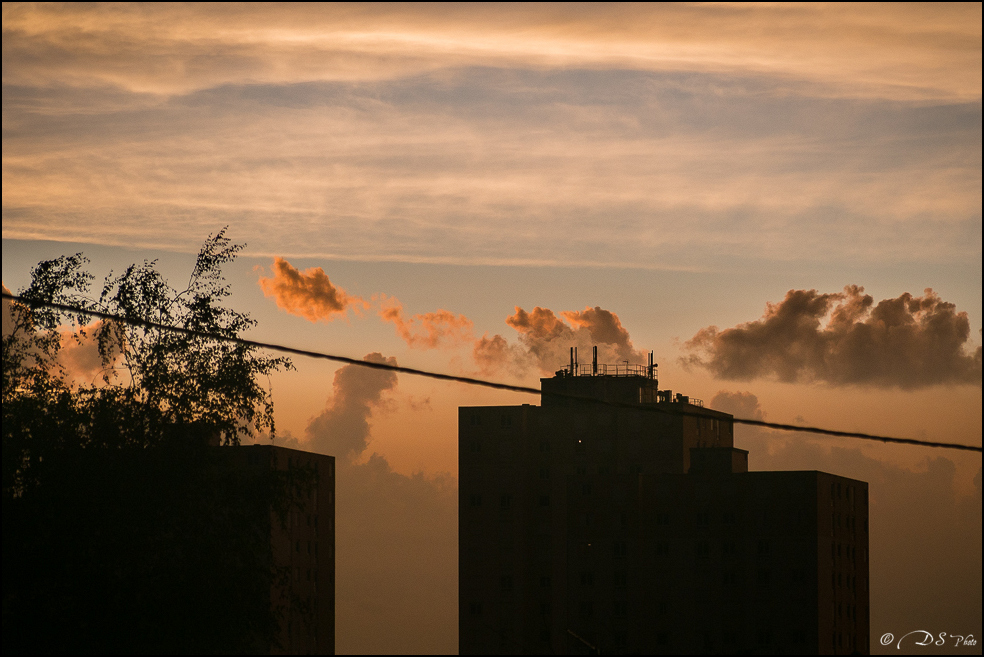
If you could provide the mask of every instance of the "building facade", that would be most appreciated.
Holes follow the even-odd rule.
[[[819,472],[747,472],[747,452],[734,448],[732,416],[703,407],[700,401],[659,389],[654,366],[580,366],[573,363],[542,383],[542,405],[459,408],[459,627],[460,653],[689,653],[742,652],[835,653],[868,652],[867,483]]]
[[[335,482],[334,457],[270,445],[253,445],[234,448],[250,467],[297,474],[293,503],[281,509],[271,509],[269,531],[274,563],[278,575],[271,592],[271,604],[281,611],[279,645],[271,646],[271,652],[290,654],[334,654],[335,638],[335,550]]]

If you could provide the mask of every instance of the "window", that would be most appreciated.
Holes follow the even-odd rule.
[[[500,499],[500,508],[503,510],[509,510],[511,507],[511,495],[507,494],[503,494]]]

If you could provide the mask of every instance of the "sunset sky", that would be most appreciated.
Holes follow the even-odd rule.
[[[83,251],[98,279],[133,262],[155,259],[175,287],[185,284],[200,243],[222,228],[246,250],[226,271],[232,306],[259,321],[249,337],[319,351],[534,386],[563,362],[569,347],[599,345],[603,362],[642,361],[654,350],[661,385],[742,417],[978,445],[982,435],[982,48],[980,3],[948,5],[43,5],[3,4],[3,285],[17,293],[38,260]],[[457,406],[538,403],[535,397],[296,360],[296,369],[271,379],[281,441],[338,456],[337,652],[457,651]],[[868,481],[871,492],[871,640],[920,629],[981,637],[981,454],[738,429],[737,446],[750,450],[750,468],[820,470]]]

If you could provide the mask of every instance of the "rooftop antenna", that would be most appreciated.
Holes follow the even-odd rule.
[[[597,346],[593,346],[592,376],[597,375],[598,371],[598,353]]]

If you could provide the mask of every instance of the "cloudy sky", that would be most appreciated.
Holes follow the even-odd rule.
[[[131,262],[154,259],[177,286],[187,278],[197,247],[220,228],[248,248],[227,273],[234,306],[260,321],[252,337],[345,355],[529,384],[556,368],[569,346],[600,345],[603,361],[639,361],[654,350],[662,384],[739,416],[981,445],[982,209],[981,5],[246,5],[35,5],[3,4],[3,283],[14,292],[28,284],[30,267],[45,258],[84,250],[98,278]],[[296,361],[297,370],[271,379],[281,433],[293,444],[334,454],[347,464],[339,474],[338,652],[456,650],[456,410],[458,405],[531,403],[533,398]],[[883,633],[922,630],[981,636],[981,460],[979,454],[738,431],[754,469],[818,469],[870,481],[872,494],[872,646]],[[342,504],[348,495],[353,517],[382,519],[344,534]]]

